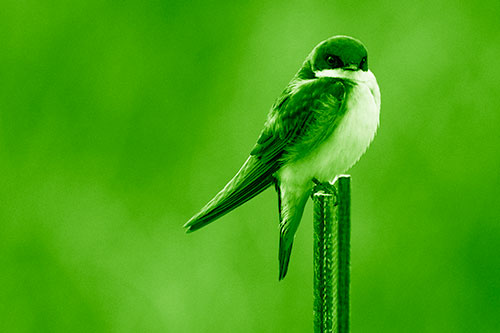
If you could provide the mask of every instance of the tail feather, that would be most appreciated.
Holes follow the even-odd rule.
[[[280,247],[279,254],[279,281],[281,281],[286,276],[288,269],[291,253],[293,245],[293,239],[289,245],[286,245],[286,244],[285,240],[281,237],[280,236],[279,249]]]
[[[294,240],[297,229],[300,223],[306,202],[310,192],[308,189],[306,183],[298,187],[289,187],[283,191],[282,188],[283,184],[277,184],[277,190],[279,198],[280,210],[280,229],[279,252],[278,258],[279,260],[279,280],[283,280],[287,273]]]
[[[238,172],[220,192],[197,214],[190,219],[184,226],[190,232],[197,230],[209,224],[249,200],[263,191],[272,184],[273,179],[272,175],[277,169],[276,163],[262,163],[256,156],[250,156]]]

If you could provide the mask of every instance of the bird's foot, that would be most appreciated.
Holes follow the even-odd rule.
[[[314,186],[311,195],[311,197],[313,197],[315,193],[322,192],[326,194],[329,194],[334,195],[335,199],[335,206],[337,203],[337,191],[335,187],[335,186],[328,182],[321,182],[315,178],[311,179],[315,185]]]

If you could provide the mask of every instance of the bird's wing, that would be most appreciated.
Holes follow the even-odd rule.
[[[322,78],[302,82],[292,90],[292,92],[279,102],[279,109],[272,109],[268,122],[251,154],[257,156],[262,160],[269,161],[279,160],[280,164],[292,162],[297,159],[302,158],[325,140],[336,128],[345,111],[346,92],[352,87],[350,82],[343,80],[328,78]],[[295,233],[300,222],[305,204],[309,194],[306,188],[300,193],[283,192],[279,190],[280,184],[276,180],[276,186],[279,198],[280,228],[279,257],[279,280],[283,279],[287,272]]]
[[[350,89],[350,83],[344,80],[325,77],[317,79],[300,81],[288,87],[276,102],[269,115],[265,126],[250,155],[258,157],[263,162],[278,160],[282,163],[292,160],[296,157],[295,152],[312,150],[316,145],[320,143],[333,132],[344,111],[343,104],[347,89]]]
[[[249,200],[263,191],[271,185],[273,180],[272,174],[278,170],[278,162],[264,164],[256,156],[250,156],[237,173],[218,194],[184,225],[188,233],[199,229],[214,221]]]
[[[278,98],[271,110],[268,121],[248,159],[238,172],[220,192],[204,207],[184,225],[190,233],[212,222],[260,193],[272,184],[274,173],[281,167],[284,162],[283,156],[287,147],[291,149],[298,143],[297,136],[303,132],[303,128],[311,127],[307,123],[309,119],[314,118],[308,115],[308,103],[314,102],[314,98],[322,96],[314,92],[314,87],[322,88],[316,85],[327,85],[327,78],[322,78],[296,86],[292,85],[286,88],[282,95]],[[292,106],[300,102],[300,107]],[[339,91],[336,87],[333,91]]]
[[[273,179],[272,175],[280,168],[281,162],[279,159],[283,151],[278,147],[273,147],[274,151],[267,150],[260,154],[251,153],[249,157],[237,173],[218,194],[184,225],[188,232],[191,232],[199,229],[214,221],[260,193],[272,184]],[[277,100],[271,109],[271,114],[279,114],[279,109],[284,106],[284,102],[288,100],[291,90],[287,87],[283,93]],[[259,140],[263,140],[262,134]],[[268,141],[266,147],[270,147]]]

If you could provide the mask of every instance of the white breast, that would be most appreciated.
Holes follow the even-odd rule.
[[[333,181],[336,176],[345,172],[356,163],[368,147],[373,139],[379,124],[380,94],[376,80],[372,72],[348,71],[337,69],[324,71],[316,73],[316,77],[333,77],[348,78],[356,83],[350,92],[346,102],[347,112],[330,137],[302,160],[281,169],[279,175],[281,182],[302,183],[306,181],[310,181],[313,177],[321,181]]]

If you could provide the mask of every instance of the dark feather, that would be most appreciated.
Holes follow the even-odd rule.
[[[288,246],[285,241],[282,237],[280,237],[279,246],[279,280],[282,280],[286,276],[288,269],[291,253],[291,252],[293,245],[293,240]]]
[[[277,163],[271,164],[264,164],[259,159],[254,156],[250,156],[242,167],[229,183],[197,214],[190,219],[184,226],[188,228],[188,232],[194,231],[210,223],[234,209],[263,191],[272,184],[273,179],[272,174],[277,171],[278,167]]]
[[[293,161],[314,148],[332,133],[344,111],[343,104],[348,83],[339,79],[325,78],[313,79],[315,80],[294,81],[288,86],[274,104],[268,116],[268,120],[246,162],[229,183],[197,214],[188,221],[185,225],[189,232],[195,231],[219,218],[263,191],[274,182],[277,187],[279,197],[280,233],[279,265],[280,269],[279,278],[283,279],[287,272],[295,231],[301,218],[303,210],[308,194],[302,197],[299,202],[284,202],[276,179],[274,175],[281,167],[285,163]],[[284,221],[282,215],[284,203],[290,206],[294,211],[291,221]],[[288,230],[290,225],[294,226],[295,230]]]

